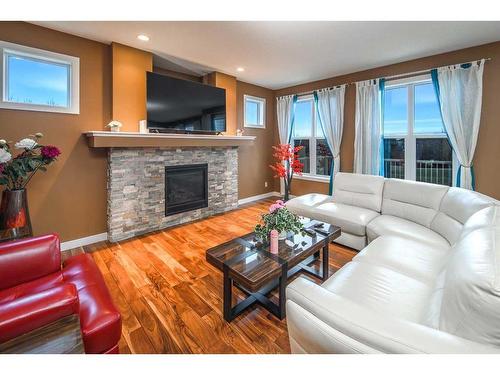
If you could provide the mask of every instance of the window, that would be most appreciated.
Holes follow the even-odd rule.
[[[294,125],[292,137],[294,146],[303,146],[303,148],[299,153],[299,159],[304,165],[303,176],[296,176],[299,178],[328,182],[332,163],[332,155],[324,137],[322,130],[316,115],[314,100],[312,96],[303,96],[295,103]]]
[[[0,100],[0,108],[37,111],[79,114],[79,58],[0,41],[0,85],[2,89]]]
[[[407,179],[452,186],[454,171],[454,159],[452,150],[447,138],[441,118],[439,106],[430,76],[421,76],[406,80],[395,81],[386,84],[384,108],[384,169],[385,177]]]
[[[255,96],[244,95],[244,126],[254,128],[265,128],[265,113],[266,100],[263,98],[253,97]]]

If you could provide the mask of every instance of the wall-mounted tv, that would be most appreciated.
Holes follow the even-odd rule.
[[[225,90],[211,86],[191,81],[174,78],[160,74],[147,72],[147,125],[150,132],[183,133],[200,133],[211,134],[226,131],[226,111]]]

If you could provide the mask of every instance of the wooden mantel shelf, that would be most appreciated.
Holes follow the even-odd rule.
[[[88,137],[89,146],[94,148],[125,147],[219,147],[231,147],[248,145],[252,144],[256,137],[254,136],[238,136],[216,135],[178,134],[166,134],[127,132],[93,131],[83,133]]]

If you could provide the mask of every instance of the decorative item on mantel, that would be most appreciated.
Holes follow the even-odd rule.
[[[273,155],[276,160],[274,164],[270,165],[270,168],[276,173],[275,177],[283,178],[284,184],[284,200],[285,202],[289,200],[290,189],[294,173],[302,175],[304,165],[300,162],[298,154],[303,148],[303,146],[298,146],[294,147],[289,144],[280,144],[273,147],[274,151]]]
[[[119,132],[121,127],[123,126],[122,123],[116,120],[113,120],[107,124],[106,127],[110,129],[111,132]]]
[[[150,133],[149,132],[147,126],[147,120],[140,120],[139,123],[139,133],[144,134]]]
[[[27,199],[26,186],[38,170],[45,171],[47,166],[57,159],[61,152],[57,147],[48,145],[44,146],[38,143],[43,134],[37,133],[21,140],[14,144],[14,148],[21,151],[18,155],[13,158],[10,145],[6,140],[0,140],[0,185],[5,186],[2,194],[2,198],[0,206],[0,241],[5,241],[25,237],[32,236],[32,230],[28,207]]]
[[[236,135],[239,136],[243,136],[244,132],[244,130],[238,128],[236,131]]]
[[[254,231],[257,239],[267,244],[270,240],[270,236],[273,230],[275,230],[279,233],[278,238],[279,240],[283,240],[292,234],[297,234],[302,231],[303,225],[298,215],[295,214],[288,210],[282,200],[277,200],[276,202],[269,206],[269,213],[261,215],[262,223],[260,223],[255,226]]]

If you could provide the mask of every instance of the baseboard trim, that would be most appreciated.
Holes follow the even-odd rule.
[[[83,246],[103,241],[105,241],[109,238],[107,233],[101,233],[94,235],[64,242],[61,243],[61,251],[71,250],[72,249]]]
[[[245,198],[238,200],[238,205],[239,205],[250,203],[259,200],[271,197],[277,197],[281,195],[279,192],[273,191],[274,192],[270,192],[258,195]]]

